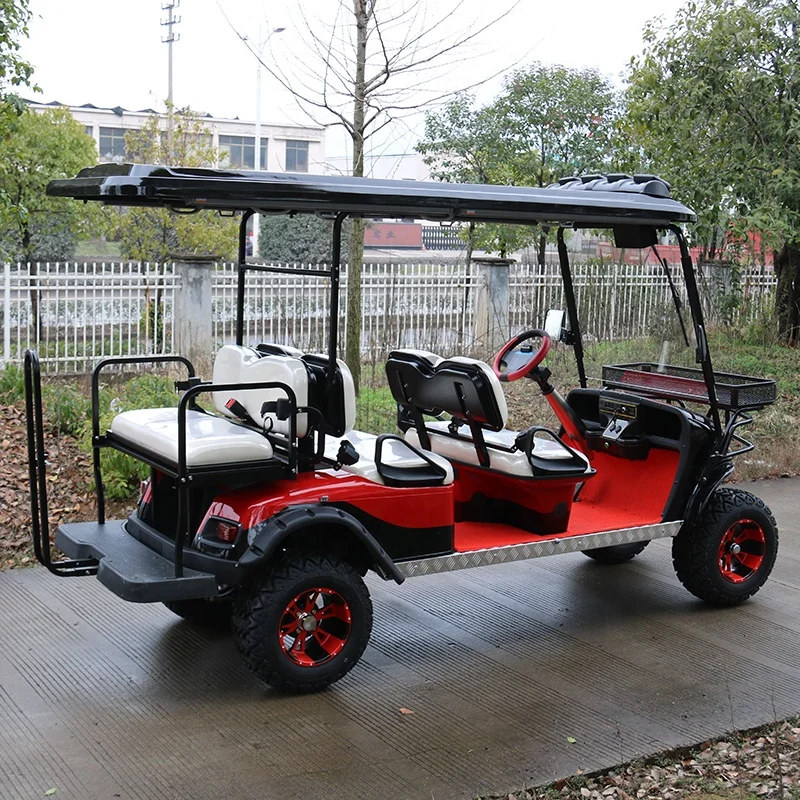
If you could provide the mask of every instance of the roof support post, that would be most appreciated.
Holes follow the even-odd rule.
[[[246,261],[247,228],[248,222],[255,212],[251,209],[247,209],[242,216],[239,228],[237,276],[236,336],[236,345],[243,346],[244,324],[244,309],[246,274],[247,267]]]
[[[669,229],[676,235],[679,245],[681,256],[681,262],[689,304],[692,316],[697,346],[696,355],[696,362],[701,365],[706,385],[709,402],[711,419],[718,438],[722,436],[722,431],[712,363],[704,322],[702,306],[688,245],[681,229],[675,225],[671,225]]]
[[[584,361],[584,353],[582,343],[582,339],[568,253],[564,238],[564,227],[559,227],[557,233],[557,244],[561,274],[567,307],[567,312],[573,341],[572,341],[578,370],[580,386],[586,389],[587,383]]]
[[[343,212],[337,215],[333,224],[332,247],[332,258],[330,274],[331,279],[329,344],[328,373],[329,378],[333,380],[336,370],[336,362],[338,350],[339,295],[339,290],[341,259],[341,243],[342,225],[348,214]],[[352,273],[349,279],[353,279]]]

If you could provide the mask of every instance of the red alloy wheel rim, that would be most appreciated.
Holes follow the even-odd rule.
[[[287,604],[279,622],[278,631],[279,644],[285,656],[296,665],[303,667],[315,667],[323,665],[337,656],[345,646],[349,638],[352,626],[351,608],[341,594],[329,588],[315,587],[303,591]]]
[[[724,578],[733,583],[742,583],[754,575],[761,566],[764,560],[766,549],[766,536],[761,526],[753,520],[744,519],[738,521],[728,528],[720,543],[718,555],[719,568]]]

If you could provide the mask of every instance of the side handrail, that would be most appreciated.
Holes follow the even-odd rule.
[[[41,369],[37,351],[28,349],[24,355],[24,379],[31,518],[31,530],[34,552],[36,559],[51,572],[60,576],[81,576],[97,574],[98,563],[95,559],[61,560],[53,562],[49,526],[47,490],[46,459],[47,455],[44,444],[44,434],[41,383]]]
[[[376,437],[374,459],[376,469],[379,475],[385,480],[393,476],[387,474],[387,469],[391,466],[384,463],[382,457],[384,444],[388,441],[397,441],[414,455],[423,460],[433,471],[439,479],[444,480],[447,475],[447,471],[422,450],[415,447],[408,442],[403,438],[395,434],[383,434]],[[406,472],[411,473],[415,470],[419,470],[419,467],[405,469]]]
[[[187,358],[177,355],[155,355],[153,356],[126,356],[105,358],[98,362],[92,372],[91,379],[93,473],[94,478],[97,509],[98,524],[105,524],[105,501],[100,462],[99,397],[99,381],[100,373],[108,366],[124,364],[178,362],[186,366],[189,379],[196,376],[193,364]]]
[[[585,469],[587,465],[583,458],[577,454],[574,450],[562,441],[555,432],[543,426],[534,426],[519,434],[516,441],[517,448],[524,451],[527,461],[535,472],[537,467],[534,463],[534,458],[535,438],[537,433],[545,434],[568,454],[570,458],[570,463],[578,467]]]
[[[186,390],[180,400],[177,413],[178,429],[178,515],[175,545],[175,577],[183,577],[183,550],[187,535],[188,521],[187,484],[193,479],[186,465],[186,413],[193,403],[197,395],[206,393],[239,391],[243,389],[278,389],[285,392],[289,405],[289,432],[288,467],[293,476],[297,471],[297,413],[298,409],[295,392],[291,387],[282,383],[273,381],[242,384],[231,383],[219,384],[199,384]]]

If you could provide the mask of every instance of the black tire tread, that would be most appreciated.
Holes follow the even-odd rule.
[[[601,564],[610,565],[626,563],[642,552],[650,542],[648,539],[644,541],[618,545],[614,545],[581,551],[588,557]]]
[[[777,524],[771,511],[760,498],[742,489],[725,487],[715,490],[696,525],[688,530],[682,529],[673,541],[672,553],[673,563],[677,576],[686,589],[708,604],[721,607],[729,607],[741,604],[752,596],[760,589],[772,570],[778,549],[778,533]],[[713,578],[709,564],[714,562],[719,544],[719,537],[715,529],[727,516],[749,506],[753,507],[763,515],[774,531],[774,545],[769,563],[764,564],[761,569],[761,580],[753,585],[750,591],[737,594],[722,592]]]
[[[366,647],[372,627],[373,618],[372,605],[368,590],[356,569],[347,562],[329,554],[299,551],[288,554],[261,574],[259,580],[250,585],[250,590],[242,592],[235,603],[232,624],[235,644],[249,669],[263,681],[281,691],[293,693],[305,693],[321,691],[342,677],[358,662]],[[289,679],[271,666],[261,647],[264,633],[258,623],[258,616],[267,615],[271,601],[280,594],[284,587],[294,585],[314,571],[323,571],[332,573],[348,583],[360,596],[366,610],[366,634],[351,659],[337,671],[315,681],[297,681]]]
[[[231,599],[216,600],[200,598],[196,599],[172,601],[164,601],[163,605],[172,612],[190,623],[199,627],[214,629],[224,629],[230,626],[233,604]]]

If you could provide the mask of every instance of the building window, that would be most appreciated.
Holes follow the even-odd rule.
[[[287,172],[308,172],[308,161],[309,143],[305,141],[286,140],[286,163],[285,168]]]
[[[85,128],[85,133],[89,136],[93,138],[94,134],[94,129],[92,125],[86,125]]]
[[[112,128],[100,127],[99,132],[99,160],[105,162],[120,162],[124,161],[126,153],[125,140],[126,129],[122,128]]]
[[[254,169],[254,153],[255,141],[254,137],[230,136],[219,135],[219,143],[222,166],[235,167],[245,169]]]
[[[260,170],[267,170],[267,166],[268,162],[267,160],[268,152],[268,139],[262,137],[260,147]]]

